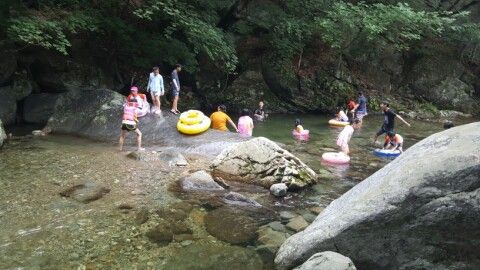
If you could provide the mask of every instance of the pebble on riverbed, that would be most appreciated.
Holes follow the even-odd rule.
[[[299,232],[305,229],[310,224],[301,216],[297,216],[289,221],[286,225],[287,228],[292,230],[296,232]]]
[[[284,183],[278,183],[270,186],[270,193],[276,197],[282,197],[286,195],[287,193],[288,188],[286,184]]]
[[[87,183],[75,185],[59,193],[63,197],[71,198],[76,201],[84,203],[88,203],[99,199],[110,192],[110,189],[104,187],[92,182],[87,182]]]

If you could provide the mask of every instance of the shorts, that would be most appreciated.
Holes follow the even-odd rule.
[[[172,87],[171,91],[172,89],[172,96],[175,97],[179,96],[179,94],[180,90],[174,87]]]
[[[376,136],[379,136],[386,133],[390,131],[393,131],[393,128],[388,128],[384,126],[382,126],[380,130],[376,133]]]
[[[125,124],[123,123],[121,127],[121,130],[124,130],[129,132],[131,131],[135,131],[137,129],[137,125]]]
[[[164,91],[150,91],[151,95],[156,96],[163,96],[164,95]]]
[[[356,114],[356,118],[359,118],[357,119],[362,120],[367,114],[368,113],[364,112],[357,111]]]

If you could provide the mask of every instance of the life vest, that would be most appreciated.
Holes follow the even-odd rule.
[[[136,108],[132,106],[127,105],[124,107],[124,111],[122,119],[123,120],[122,123],[133,124],[131,123],[135,124],[137,120],[136,113]]]

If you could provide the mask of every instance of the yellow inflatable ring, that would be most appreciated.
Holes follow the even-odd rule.
[[[182,123],[189,125],[193,125],[197,124],[201,122],[205,116],[204,115],[201,111],[195,110],[189,110],[187,111],[182,113],[179,118]]]
[[[194,135],[199,134],[209,129],[211,122],[210,118],[203,116],[203,119],[199,123],[191,125],[186,124],[179,120],[177,124],[177,130],[181,133],[189,135]]]
[[[347,122],[339,121],[335,119],[332,119],[328,121],[329,124],[335,126],[343,127],[348,125],[351,123]]]

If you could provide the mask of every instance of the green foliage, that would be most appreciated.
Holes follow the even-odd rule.
[[[9,26],[7,30],[8,35],[13,41],[20,42],[31,45],[39,46],[48,49],[52,49],[66,55],[67,54],[67,50],[71,45],[67,37],[67,33],[75,34],[83,30],[94,31],[96,30],[95,26],[91,23],[91,18],[82,14],[71,14],[62,19],[49,19],[31,16],[25,16],[18,18],[9,20]]]
[[[223,31],[215,26],[206,22],[199,16],[194,8],[187,3],[175,0],[155,0],[145,4],[145,6],[134,11],[135,15],[142,19],[148,20],[154,23],[160,21],[167,25],[163,33],[164,38],[168,40],[181,36],[184,36],[195,54],[204,53],[220,67],[224,68],[229,72],[234,71],[238,61],[235,51],[233,43]]]

